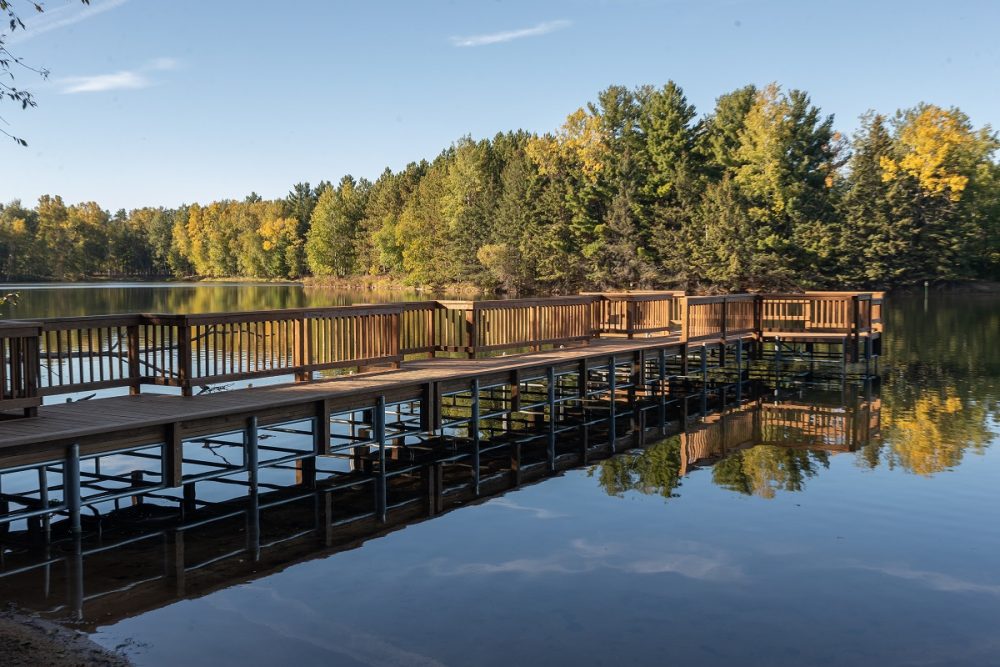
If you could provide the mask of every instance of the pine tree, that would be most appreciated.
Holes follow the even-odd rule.
[[[321,193],[312,214],[310,227],[305,246],[308,265],[314,275],[344,277],[352,275],[356,268],[357,246],[356,239],[364,213],[369,184],[364,180],[357,182],[349,175],[344,177],[336,188],[328,187]]]

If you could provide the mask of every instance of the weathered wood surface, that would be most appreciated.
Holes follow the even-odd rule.
[[[406,361],[401,368],[346,376],[322,381],[283,384],[221,392],[193,397],[159,394],[110,397],[41,407],[37,419],[0,421],[0,453],[9,464],[9,456],[30,451],[33,456],[41,450],[56,450],[74,441],[99,447],[103,441],[110,448],[165,440],[167,425],[179,424],[184,437],[224,431],[228,422],[235,429],[241,429],[247,416],[256,416],[261,424],[275,423],[314,416],[316,402],[323,402],[325,409],[332,411],[360,406],[380,395],[388,401],[420,398],[427,385],[435,385],[440,392],[464,389],[473,378],[480,378],[482,383],[508,381],[515,372],[522,381],[531,377],[534,370],[540,378],[549,365],[578,364],[581,360],[605,358],[616,355],[624,359],[637,352],[679,345],[678,337],[659,337],[636,340],[610,339],[597,341],[590,346],[483,359],[436,358]]]

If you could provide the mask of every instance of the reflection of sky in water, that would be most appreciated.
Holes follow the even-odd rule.
[[[585,471],[577,471],[370,541],[362,548],[294,566],[266,578],[161,609],[101,630],[96,639],[109,646],[134,637],[138,664],[243,664],[296,659],[296,664],[623,664],[661,664],[667,655],[674,664],[815,665],[995,664],[995,621],[1000,615],[1000,574],[994,557],[1000,547],[999,531],[984,528],[982,514],[969,514],[968,507],[994,499],[1000,458],[990,449],[964,462],[959,472],[928,478],[882,467],[865,472],[850,454],[835,456],[803,493],[784,493],[768,499],[737,494],[713,484],[710,468],[690,474],[676,499],[627,491],[621,498],[606,495]]]

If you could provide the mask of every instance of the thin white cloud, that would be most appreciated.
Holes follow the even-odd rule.
[[[22,17],[25,23],[25,30],[15,30],[6,40],[11,44],[22,43],[42,34],[78,23],[97,16],[125,4],[129,0],[106,0],[102,2],[93,2],[88,6],[78,2],[71,3],[51,9],[47,8],[43,13],[32,12]]]
[[[522,38],[542,36],[570,26],[572,22],[565,19],[540,23],[532,27],[464,37],[452,37],[451,41],[457,47],[475,47],[508,42]]]
[[[59,81],[64,86],[61,92],[65,94],[71,94],[93,92],[102,92],[129,89],[138,89],[148,87],[150,83],[149,79],[142,74],[134,71],[120,71],[120,72],[90,76],[68,77]]]
[[[173,70],[179,67],[179,61],[169,57],[159,57],[136,69],[95,75],[68,77],[60,79],[55,82],[62,94],[72,94],[134,89],[139,89],[151,86],[154,82],[147,73]]]
[[[161,71],[167,71],[176,69],[179,65],[179,61],[173,58],[167,57],[161,57],[153,60],[149,65],[149,69]]]

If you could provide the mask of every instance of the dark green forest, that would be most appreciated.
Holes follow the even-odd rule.
[[[672,81],[661,87],[609,87],[544,136],[516,130],[480,140],[461,138],[430,161],[413,162],[400,171],[385,170],[374,182],[346,175],[336,182],[296,183],[284,199],[264,200],[258,196],[165,208],[107,211],[94,201],[68,205],[58,196],[42,196],[32,209],[17,200],[0,207],[0,279],[76,279],[105,276],[244,277],[275,279],[386,276],[409,284],[436,287],[464,284],[511,294],[566,292],[582,289],[676,287],[697,290],[893,287],[928,281],[1000,278],[1000,167],[993,158],[999,142],[990,127],[976,128],[960,110],[923,104],[887,115],[869,111],[852,137],[843,136],[803,90],[748,86],[720,96],[711,111],[701,115]]]

